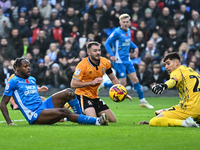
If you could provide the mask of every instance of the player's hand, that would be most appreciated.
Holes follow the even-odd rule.
[[[99,77],[95,78],[93,81],[93,85],[95,85],[99,83],[102,83],[103,82],[103,78]]]
[[[152,92],[156,94],[162,94],[165,89],[167,89],[167,85],[162,83],[160,84],[156,84],[152,86]]]
[[[42,96],[40,96],[41,100],[44,101],[46,100],[46,98]]]
[[[127,98],[131,101],[132,101],[132,97],[131,96],[127,94],[126,98]]]
[[[113,60],[115,63],[116,59],[115,56],[111,56],[110,58],[112,62]]]
[[[39,88],[38,89],[39,92],[43,92],[48,90],[48,87],[44,86],[43,86]]]

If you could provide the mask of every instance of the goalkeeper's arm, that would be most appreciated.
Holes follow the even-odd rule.
[[[178,81],[174,78],[172,78],[170,79],[164,83],[154,85],[153,87],[152,85],[152,92],[156,94],[162,94],[165,89],[173,88],[176,84],[177,82]]]
[[[173,88],[177,83],[177,79],[173,78],[172,78],[168,80],[163,84],[166,84],[167,85],[167,89]]]

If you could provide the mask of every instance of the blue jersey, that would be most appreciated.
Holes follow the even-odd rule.
[[[113,32],[108,38],[105,43],[105,47],[107,51],[110,55],[111,56],[115,56],[116,58],[116,62],[114,63],[122,63],[128,61],[130,61],[129,54],[130,47],[134,49],[138,47],[131,41],[131,33],[129,27],[127,31],[122,30],[119,26],[118,28],[113,31]],[[114,48],[114,53],[112,50],[112,45]]]
[[[14,99],[16,103],[19,107],[21,111],[26,118],[27,120],[31,120],[32,116],[34,113],[42,104],[43,103],[37,90],[36,80],[34,77],[30,76],[26,79],[19,77],[15,75],[14,77],[9,80],[5,88],[4,95],[9,96],[13,96]]]

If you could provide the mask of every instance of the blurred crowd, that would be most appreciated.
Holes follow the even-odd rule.
[[[178,52],[182,60],[182,64],[190,67],[199,72],[200,66],[200,0],[0,0],[0,82],[0,86],[4,87],[9,77],[13,72],[12,67],[12,63],[15,58],[24,56],[31,61],[32,76],[36,78],[38,86],[45,85],[49,87],[56,87],[62,89],[70,86],[70,82],[76,66],[81,60],[87,56],[86,45],[89,42],[95,40],[102,44],[102,56],[109,58],[109,56],[105,49],[104,44],[109,35],[119,26],[119,21],[118,17],[123,13],[128,13],[131,18],[131,39],[139,48],[139,56],[134,56],[134,50],[130,49],[130,58],[137,71],[136,72],[140,82],[144,89],[147,90],[155,83],[160,83],[168,79],[169,76],[164,67],[162,60],[165,55],[171,52]],[[131,84],[129,80],[128,85],[131,89]]]

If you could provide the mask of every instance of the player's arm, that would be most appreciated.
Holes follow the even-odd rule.
[[[0,108],[5,119],[8,125],[14,125],[11,120],[9,116],[8,109],[7,110],[7,105],[11,97],[12,96],[9,96],[3,95],[0,105]]]
[[[131,40],[130,47],[134,49],[134,53],[135,57],[138,57],[138,48]]]
[[[111,32],[111,34],[107,39],[104,45],[106,50],[110,55],[111,57],[115,55],[114,54],[112,50],[112,45],[111,47],[112,43],[113,43],[117,40],[118,36],[118,33],[115,31],[114,30],[112,34]]]
[[[95,80],[84,82],[80,81],[76,79],[72,78],[71,83],[71,88],[81,88],[89,86],[93,86],[97,84],[102,83],[103,79],[104,78],[98,77],[94,79]]]
[[[172,77],[172,78],[168,80],[164,83],[158,84],[154,84],[156,85],[152,86],[152,92],[154,92],[156,94],[162,94],[165,89],[169,89],[174,87],[177,83],[178,82],[177,79]]]
[[[44,86],[40,86],[42,87],[38,87],[38,92],[41,92],[48,91],[48,87]]]

